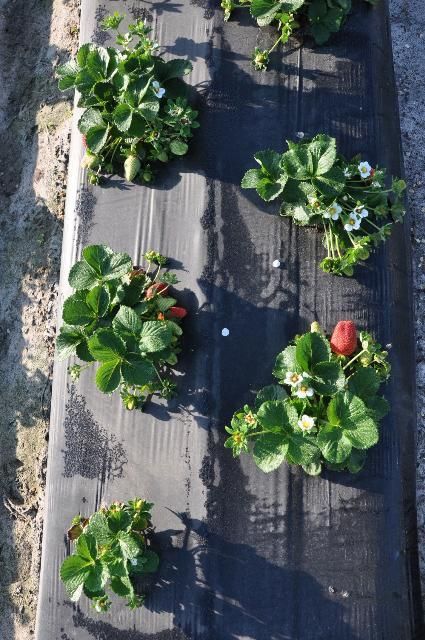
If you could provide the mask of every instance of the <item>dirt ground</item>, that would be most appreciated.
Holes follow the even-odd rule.
[[[34,637],[35,616],[42,530],[42,512],[45,477],[57,284],[59,272],[71,111],[70,98],[58,92],[53,76],[54,68],[76,50],[78,38],[79,0],[0,0],[0,212],[0,271],[1,277],[0,318],[0,494],[0,640],[28,640]],[[399,89],[401,120],[410,207],[413,217],[412,239],[414,248],[418,354],[418,507],[422,572],[425,579],[425,430],[422,424],[425,417],[425,333],[421,320],[425,311],[425,200],[423,124],[425,120],[425,80],[422,72],[425,60],[425,15],[421,9],[422,0],[390,0],[396,73]]]
[[[70,98],[57,91],[53,70],[77,48],[80,0],[0,0],[0,271],[1,287],[0,310],[0,347],[2,355],[0,362],[0,565],[0,640],[27,640],[34,637],[35,609],[40,558],[41,516],[45,478],[56,294],[59,271],[71,110]]]
[[[417,496],[419,551],[420,556],[423,600],[425,605],[425,370],[425,175],[425,154],[424,133],[425,111],[425,79],[423,72],[425,61],[425,18],[423,0],[390,0],[391,24],[393,43],[394,64],[399,96],[400,119],[406,176],[408,184],[408,194],[409,208],[412,219],[412,232],[414,279],[414,296],[416,319],[417,365],[417,416],[418,426],[417,449]]]

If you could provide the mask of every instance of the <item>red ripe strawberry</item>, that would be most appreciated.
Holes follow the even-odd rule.
[[[152,284],[147,290],[146,293],[146,299],[150,299],[154,297],[157,293],[161,295],[168,287],[168,285],[164,283],[160,282]]]
[[[330,340],[331,349],[335,353],[339,355],[349,356],[354,353],[357,347],[357,332],[355,324],[350,320],[343,320],[338,322],[334,330]]]
[[[165,320],[165,318],[164,313],[160,312],[159,312],[157,316],[157,319],[160,320]]]
[[[182,319],[187,315],[187,311],[186,309],[181,307],[173,306],[168,311],[168,317],[171,318]]]
[[[373,177],[375,173],[375,169],[373,167],[370,172],[370,178],[371,178]]]

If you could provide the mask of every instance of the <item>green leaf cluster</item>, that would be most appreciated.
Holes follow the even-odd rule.
[[[119,30],[123,16],[116,13],[105,19],[103,26],[116,32],[116,47],[104,47],[89,43],[80,48],[75,59],[61,66],[57,72],[60,90],[76,89],[79,93],[78,106],[84,109],[78,124],[79,130],[83,135],[86,147],[83,165],[88,168],[90,181],[97,184],[102,174],[116,172],[124,176],[129,181],[151,181],[153,173],[151,163],[165,163],[174,157],[184,155],[188,149],[188,141],[192,136],[192,130],[198,127],[197,112],[190,107],[187,100],[187,88],[182,78],[193,70],[190,61],[179,59],[165,60],[157,53],[158,45],[148,37],[150,30],[141,20],[130,25],[127,33],[122,34]]]
[[[288,150],[281,154],[271,150],[260,151],[253,156],[260,168],[248,169],[241,182],[242,188],[255,189],[261,198],[268,202],[279,198],[281,203],[280,215],[291,218],[299,226],[314,225],[322,228],[324,233],[323,243],[327,254],[320,264],[323,271],[339,275],[351,276],[357,264],[368,259],[372,250],[388,238],[394,223],[402,221],[405,212],[404,201],[405,182],[395,177],[389,186],[385,169],[368,167],[365,176],[360,173],[360,167],[365,164],[359,155],[348,161],[337,151],[336,140],[324,134],[318,134],[313,139],[297,142],[288,141]]]
[[[286,43],[294,32],[311,35],[317,44],[321,45],[327,42],[332,34],[340,30],[351,9],[351,0],[242,0],[238,3],[233,0],[221,0],[221,6],[224,11],[224,20],[228,20],[236,8],[245,7],[249,8],[251,14],[260,28],[272,24],[277,28],[278,34],[277,39],[271,47],[263,50],[256,48],[252,55],[252,63],[255,69],[262,71],[266,70],[268,66],[270,53],[275,49],[277,45]],[[376,0],[364,0],[370,4],[374,4]]]
[[[276,469],[284,462],[299,465],[310,475],[318,475],[324,466],[334,470],[347,470],[353,473],[360,471],[366,461],[366,451],[377,443],[379,438],[379,422],[388,412],[387,402],[378,393],[382,382],[388,377],[390,369],[387,359],[388,354],[367,334],[361,334],[357,350],[349,357],[335,355],[332,351],[329,340],[315,329],[299,337],[277,356],[273,373],[279,384],[267,386],[257,393],[254,407],[246,405],[234,414],[230,426],[224,427],[229,435],[224,445],[237,456],[243,453],[250,453],[258,467],[266,473]]]
[[[60,569],[60,577],[71,600],[76,603],[84,593],[91,601],[94,608],[99,612],[107,611],[111,605],[107,589],[127,600],[127,605],[132,609],[143,605],[144,596],[136,593],[134,586],[134,578],[138,575],[146,575],[157,571],[159,564],[159,556],[149,548],[149,536],[152,532],[151,510],[154,505],[138,498],[125,503],[114,503],[109,507],[100,509],[89,518],[78,516],[74,518],[67,537],[76,544],[74,552],[64,560]]]
[[[105,245],[90,245],[83,250],[82,259],[73,266],[69,275],[69,283],[75,292],[64,301],[62,317],[63,321],[57,340],[57,349],[60,359],[76,356],[87,364],[73,366],[70,371],[73,379],[77,379],[83,369],[99,363],[95,376],[97,388],[104,393],[111,393],[119,389],[125,406],[129,409],[141,407],[148,396],[158,392],[166,398],[174,393],[174,385],[167,375],[167,369],[176,363],[182,331],[173,313],[177,300],[168,294],[169,286],[178,282],[174,274],[161,271],[167,259],[156,252],[149,252],[145,256],[149,265],[147,269],[133,269],[131,257],[124,253],[117,253]]]

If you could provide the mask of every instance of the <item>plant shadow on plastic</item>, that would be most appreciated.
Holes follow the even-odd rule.
[[[234,10],[241,8],[249,8],[250,13],[260,28],[272,25],[277,28],[278,36],[274,43],[271,47],[264,49],[256,47],[252,54],[252,64],[256,70],[263,71],[267,69],[270,61],[270,56],[279,44],[286,44],[292,35],[305,34],[312,36],[317,45],[325,44],[333,34],[341,29],[351,9],[352,0],[240,0],[221,0],[221,6],[224,11],[224,19],[228,21]],[[363,0],[369,4],[375,4],[377,0]]]
[[[176,514],[184,528],[163,531],[154,536],[161,547],[161,565],[155,586],[144,602],[145,609],[158,614],[171,613],[171,628],[156,633],[117,628],[111,620],[94,620],[80,611],[73,612],[74,629],[86,629],[94,640],[109,638],[116,640],[186,640],[193,637],[211,637],[211,633],[221,640],[233,640],[245,635],[261,640],[268,640],[272,637],[280,638],[295,637],[300,625],[305,632],[312,629],[328,630],[327,637],[337,640],[329,629],[329,619],[338,620],[338,631],[347,640],[360,640],[357,635],[344,620],[343,608],[339,599],[326,597],[322,586],[305,571],[295,568],[291,562],[282,567],[266,558],[250,545],[227,540],[203,522],[183,514]],[[311,606],[298,608],[293,599],[294,584],[301,587]],[[197,623],[201,609],[208,628],[200,635]],[[282,526],[287,516],[279,516],[278,520]],[[220,567],[220,581],[217,582],[217,567]],[[302,610],[302,623],[297,619]]]
[[[76,364],[69,368],[72,379],[77,380],[83,370],[100,363],[96,373],[96,385],[101,392],[109,394],[119,389],[124,406],[128,409],[142,408],[147,398],[157,393],[166,398],[174,397],[176,386],[169,376],[169,369],[178,362],[180,336],[182,332],[180,321],[188,314],[185,308],[176,305],[176,299],[168,295],[170,287],[178,282],[176,275],[162,270],[168,259],[154,251],[145,252],[146,268],[134,267],[131,258],[126,253],[115,253],[108,247],[101,245],[90,245],[83,250],[82,259],[73,266],[69,275],[69,282],[76,292],[66,299],[63,306],[63,323],[57,341],[58,356],[63,359],[75,355],[87,364],[82,365]]]
[[[89,43],[80,48],[75,59],[58,68],[59,86],[61,90],[77,89],[79,93],[78,107],[83,107],[84,111],[78,123],[86,149],[82,164],[88,169],[89,182],[98,184],[102,175],[116,173],[124,175],[127,181],[150,182],[153,178],[155,167],[187,152],[192,130],[198,127],[197,112],[191,109],[187,100],[188,90],[181,78],[192,71],[192,64],[186,60],[176,59],[165,62],[157,52],[159,44],[149,38],[150,29],[141,19],[129,25],[129,31],[123,34],[119,30],[124,16],[116,12],[103,21],[103,28],[116,32],[116,43],[119,48],[105,47]]]

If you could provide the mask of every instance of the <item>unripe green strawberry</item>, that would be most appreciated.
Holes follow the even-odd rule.
[[[85,154],[81,162],[81,167],[84,168],[93,168],[98,165],[98,159],[96,155],[92,153],[87,149],[86,148]]]
[[[140,170],[141,166],[141,163],[138,157],[132,155],[127,157],[124,163],[124,169],[125,179],[130,182],[132,181]]]

